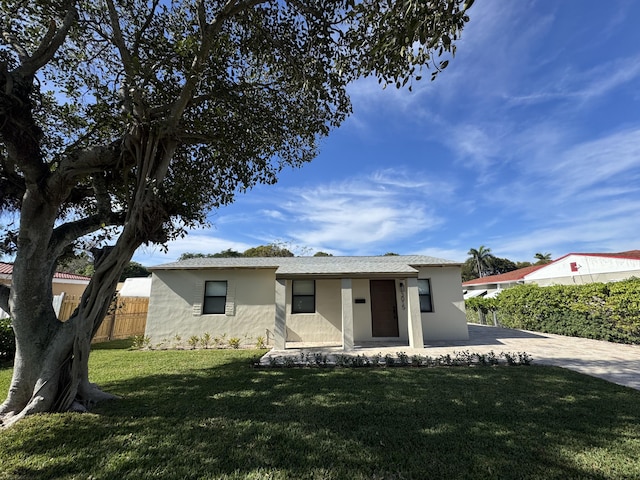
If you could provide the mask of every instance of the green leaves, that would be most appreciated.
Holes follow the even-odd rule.
[[[164,213],[167,231],[179,236],[182,231],[177,225],[197,225],[205,219],[207,210],[233,201],[235,194],[259,183],[274,184],[282,168],[299,166],[316,156],[318,140],[340,125],[352,111],[345,87],[359,76],[375,75],[383,85],[412,88],[413,81],[422,79],[421,68],[432,68],[434,78],[450,61],[438,58],[455,52],[455,43],[466,21],[462,0],[336,1],[238,3],[234,6],[219,0],[207,2],[180,1],[114,0],[111,12],[104,3],[83,0],[76,2],[78,16],[52,60],[37,73],[42,82],[32,81],[31,107],[8,121],[16,126],[29,121],[42,131],[38,154],[23,155],[44,166],[49,175],[71,171],[84,173],[68,177],[69,185],[55,184],[67,195],[57,207],[60,221],[96,214],[100,196],[102,208],[127,209],[136,205],[134,194],[152,177],[159,204],[153,211]],[[0,53],[8,68],[19,67],[23,53],[36,51],[53,18],[59,26],[66,15],[66,2],[1,2],[3,43]],[[0,206],[19,206],[21,191],[2,190]],[[146,150],[157,153],[175,146],[175,151],[165,167],[158,156],[150,165]],[[86,154],[101,149],[112,153],[110,161]],[[0,165],[0,184],[8,183],[8,172]],[[2,76],[0,91],[4,91],[10,76]],[[0,132],[1,149],[10,140]],[[102,220],[96,227],[112,225]],[[94,178],[102,179],[98,190]],[[90,157],[93,163],[80,164]]]

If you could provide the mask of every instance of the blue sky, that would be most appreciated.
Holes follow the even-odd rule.
[[[141,248],[133,259],[147,266],[175,260],[184,252],[214,253],[229,248],[240,251],[262,244],[282,241],[297,254],[312,254],[320,250],[337,255],[424,254],[464,262],[468,249],[486,245],[495,255],[530,262],[536,252],[550,253],[556,258],[570,252],[614,252],[640,248],[640,28],[640,2],[633,0],[483,0],[475,2],[455,58],[434,83],[426,79],[414,84],[412,92],[390,88],[382,90],[375,80],[361,80],[351,86],[354,113],[346,123],[322,142],[320,156],[300,169],[285,171],[276,186],[261,186],[238,197],[235,203],[210,214],[211,229],[192,231],[187,237],[171,242],[167,254],[156,248]]]

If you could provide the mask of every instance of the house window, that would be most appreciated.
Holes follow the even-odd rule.
[[[207,281],[205,284],[205,290],[202,314],[224,314],[225,310],[227,290],[227,281]]]
[[[315,313],[315,280],[294,280],[292,286],[292,313]]]
[[[418,279],[418,286],[420,306],[420,312],[433,312],[433,306],[432,301],[430,279]]]

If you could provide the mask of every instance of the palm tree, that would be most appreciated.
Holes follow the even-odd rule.
[[[534,255],[534,257],[537,261],[536,264],[539,265],[551,263],[552,259],[551,257],[551,253],[539,253],[539,252]]]
[[[468,254],[474,259],[476,268],[478,273],[479,277],[483,277],[485,272],[484,267],[488,267],[488,260],[494,256],[491,253],[491,249],[481,245],[477,250],[473,248],[469,250]]]

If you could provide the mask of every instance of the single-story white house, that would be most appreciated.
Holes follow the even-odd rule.
[[[163,343],[178,335],[182,338],[203,335],[237,337],[253,344],[260,336],[277,350],[284,350],[288,342],[316,342],[340,344],[347,350],[362,342],[402,344],[418,349],[431,341],[468,339],[468,332],[461,288],[461,263],[425,256],[380,256],[375,257],[335,257],[197,258],[152,267],[152,286],[145,334],[154,343]]]
[[[462,283],[463,290],[465,299],[477,296],[493,297],[506,288],[520,284],[529,284],[534,283],[541,286],[583,284],[601,282],[612,282],[624,280],[633,277],[640,277],[640,249],[616,253],[569,253],[545,265],[534,265],[502,274],[483,277]]]

